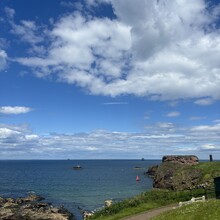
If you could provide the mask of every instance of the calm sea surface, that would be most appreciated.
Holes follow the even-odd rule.
[[[160,163],[160,161],[154,160],[147,160],[143,161],[139,160],[81,160],[77,161],[73,160],[33,160],[29,161],[23,160],[18,161],[2,160],[0,163],[0,196],[11,197],[25,196],[29,192],[34,192],[42,196],[46,197],[47,201],[51,202],[55,205],[64,205],[65,207],[76,215],[77,219],[81,219],[78,207],[88,210],[93,210],[103,206],[105,200],[110,199],[121,200],[138,194],[152,188],[152,180],[143,174],[145,170],[138,170],[132,169],[136,166],[144,168]],[[71,168],[79,163],[84,168],[81,170],[75,170]],[[138,182],[135,181],[137,174],[142,180]]]

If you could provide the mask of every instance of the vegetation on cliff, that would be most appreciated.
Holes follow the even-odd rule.
[[[163,161],[157,168],[153,167],[149,169],[148,174],[150,174],[154,179],[153,187],[156,188],[174,190],[181,190],[199,188],[209,188],[213,187],[213,178],[220,176],[220,162],[201,162],[193,164],[191,163],[184,163],[176,161]],[[153,175],[151,174],[153,170]]]

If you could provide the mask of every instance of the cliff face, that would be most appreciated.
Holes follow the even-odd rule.
[[[176,155],[178,156],[164,156],[162,160],[162,162],[157,168],[156,166],[152,167],[148,170],[147,174],[151,174],[152,177],[152,174],[154,179],[153,186],[155,188],[167,189],[174,190],[182,190],[187,189],[198,188],[198,185],[201,185],[202,173],[202,171],[198,169],[194,169],[193,166],[194,165],[198,164],[198,157],[192,155],[188,156],[182,156]]]

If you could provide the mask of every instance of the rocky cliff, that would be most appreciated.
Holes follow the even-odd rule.
[[[201,169],[198,169],[194,166],[199,163],[199,158],[193,155],[187,156],[174,155],[170,155],[172,156],[164,156],[160,165],[151,167],[147,172],[148,175],[153,176],[154,181],[153,183],[153,187],[156,188],[175,190],[180,190],[198,188],[202,186],[205,187],[209,185],[210,183],[201,181],[203,180],[203,173]]]
[[[169,156],[165,156],[162,158],[162,162],[171,162],[181,164],[191,165],[195,165],[199,163],[199,160],[197,156],[191,155],[167,155]]]

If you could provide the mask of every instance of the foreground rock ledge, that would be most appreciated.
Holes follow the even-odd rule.
[[[41,202],[45,199],[43,197],[36,195],[29,195],[29,196],[21,198],[13,199],[15,198],[4,198],[0,197],[0,219],[3,220],[72,220],[76,219],[74,217],[69,211],[62,207],[54,207],[49,203]]]

